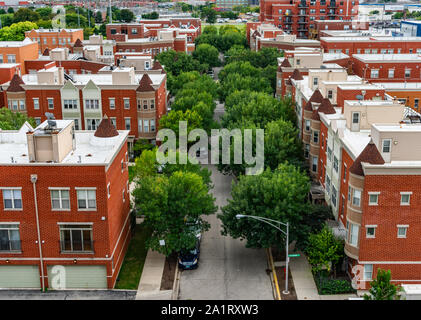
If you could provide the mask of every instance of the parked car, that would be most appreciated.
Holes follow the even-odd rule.
[[[198,263],[200,255],[200,241],[201,240],[197,239],[195,247],[191,250],[185,251],[181,251],[179,254],[178,264],[180,268],[184,270],[191,269],[197,269],[198,267]]]
[[[196,237],[200,242],[202,235],[200,225],[198,222],[199,221],[187,221],[186,223],[193,232],[195,232]]]

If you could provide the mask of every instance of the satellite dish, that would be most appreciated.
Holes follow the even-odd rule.
[[[363,100],[364,99],[363,95],[356,95],[356,99],[359,100]]]
[[[50,113],[51,112],[46,112],[45,115],[47,118],[48,128],[46,129],[51,129],[56,128],[57,125],[55,119],[54,114]]]

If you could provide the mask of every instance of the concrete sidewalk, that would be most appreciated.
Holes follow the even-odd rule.
[[[319,295],[311,270],[311,266],[308,262],[307,257],[301,252],[299,252],[301,256],[297,257],[290,258],[289,268],[293,279],[294,285],[298,300],[346,300],[350,297],[357,297],[357,295],[352,293],[348,294],[326,295]]]
[[[168,290],[162,291],[160,290],[163,273],[164,269],[165,261],[165,256],[161,254],[151,250],[149,250],[146,258],[141,277],[139,284],[138,290],[136,296],[136,300],[171,300],[172,290]]]

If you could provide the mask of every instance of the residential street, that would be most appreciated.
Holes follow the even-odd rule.
[[[220,221],[215,215],[206,218],[211,224],[211,229],[203,234],[201,246],[201,252],[199,264],[199,269],[181,272],[179,300],[193,299],[197,300],[201,299],[230,300],[243,300],[247,299],[254,300],[273,300],[272,290],[270,279],[266,272],[266,255],[264,250],[245,249],[244,242],[220,235]],[[220,207],[226,204],[226,200],[230,196],[231,178],[220,173],[214,165],[208,165],[212,172],[212,180],[214,184],[213,194],[216,199],[216,204]]]

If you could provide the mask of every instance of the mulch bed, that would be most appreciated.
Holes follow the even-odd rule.
[[[289,271],[289,277],[288,286],[289,294],[283,294],[283,292],[282,292],[285,288],[285,268],[283,267],[275,267],[278,283],[279,288],[281,293],[281,300],[297,300],[297,296],[295,290],[294,283],[292,278],[290,268]]]
[[[160,290],[172,290],[175,278],[175,274],[177,262],[177,255],[172,255],[168,257],[167,256],[165,263],[162,280],[161,281],[161,285]]]

